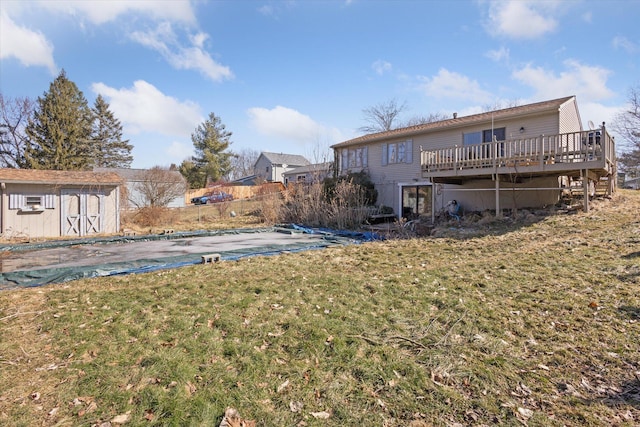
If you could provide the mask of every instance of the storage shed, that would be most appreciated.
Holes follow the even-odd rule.
[[[55,237],[67,236],[74,237],[117,233],[120,228],[119,205],[119,187],[123,181],[116,173],[104,173],[85,171],[65,171],[14,169],[0,169],[0,228],[5,238],[17,237],[22,238]]]

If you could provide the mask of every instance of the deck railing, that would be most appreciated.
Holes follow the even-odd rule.
[[[604,169],[608,169],[615,164],[615,145],[614,140],[607,132],[603,125],[600,129],[552,135],[543,135],[532,138],[515,139],[432,150],[421,150],[421,162],[423,173],[427,176],[431,173],[447,171],[460,171],[472,169],[484,169],[483,173],[490,173],[491,169],[498,172],[498,168],[507,168],[528,167],[544,169],[548,165],[564,163],[568,168],[581,169],[580,163],[590,163]]]

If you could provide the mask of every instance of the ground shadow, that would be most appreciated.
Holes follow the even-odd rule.
[[[632,259],[640,257],[640,251],[636,251],[623,256],[622,258],[627,259]]]
[[[620,306],[618,309],[622,314],[632,320],[640,320],[640,307],[626,306]]]
[[[629,405],[640,409],[640,378],[636,378],[620,385],[620,391],[615,393],[611,393],[602,400],[609,406],[616,405]]]

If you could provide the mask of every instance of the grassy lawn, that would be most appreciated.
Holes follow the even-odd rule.
[[[527,425],[531,426],[636,425],[640,424],[640,192],[619,191],[613,200],[594,202],[591,212],[553,215],[516,224],[508,221],[490,221],[474,229],[452,226],[441,231],[441,237],[388,241],[271,257],[260,257],[137,275],[91,279],[37,288],[0,292],[0,425],[24,426],[43,425],[193,425],[218,426],[227,407],[235,407],[243,417],[261,426],[408,426]]]

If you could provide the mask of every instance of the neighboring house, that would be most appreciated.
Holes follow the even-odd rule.
[[[94,172],[112,172],[118,174],[126,184],[126,200],[123,200],[123,204],[122,208],[129,209],[133,209],[146,206],[147,202],[146,198],[139,190],[139,185],[145,181],[145,173],[149,170],[145,169],[119,168],[94,168]],[[166,174],[172,178],[171,182],[165,183],[170,186],[176,181],[181,181],[184,185],[185,191],[187,187],[186,181],[180,172],[175,170],[166,170]],[[185,207],[185,194],[183,193],[172,199],[167,206],[171,208]],[[153,175],[156,176],[163,176],[165,173]],[[159,186],[163,183],[157,183]]]
[[[120,227],[119,206],[119,187],[123,182],[117,174],[85,171],[64,171],[13,169],[0,169],[0,222],[3,235],[7,238],[15,237],[30,238],[70,236],[77,237],[101,234],[111,234],[119,232]]]
[[[397,214],[405,217],[432,216],[443,209],[452,201],[456,199],[465,211],[495,210],[498,216],[505,209],[549,206],[558,202],[564,183],[583,177],[584,193],[588,195],[594,183],[607,179],[608,191],[612,192],[615,186],[615,144],[603,125],[600,129],[584,130],[575,96],[562,98],[462,117],[455,115],[450,119],[361,136],[332,146],[339,174],[364,171],[368,172],[378,192],[378,204],[392,207]],[[587,210],[589,197],[585,197],[585,207]]]
[[[322,163],[312,164],[305,166],[299,167],[283,173],[284,180],[284,184],[304,182],[305,183],[321,182],[327,177],[332,175],[333,169],[332,171],[333,163],[331,162],[326,162]]]
[[[640,177],[636,177],[638,178],[634,178],[628,179],[624,182],[623,187],[623,188],[630,189],[640,190]]]
[[[284,173],[299,167],[309,165],[310,163],[307,159],[300,155],[278,153],[262,152],[254,164],[254,172],[256,176],[270,182],[280,182],[284,183]]]

